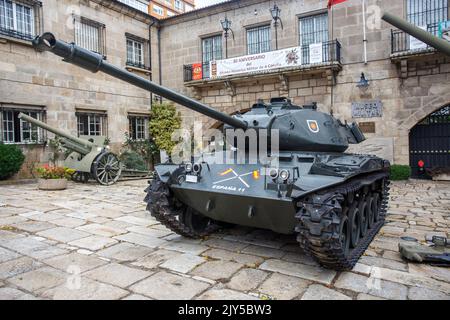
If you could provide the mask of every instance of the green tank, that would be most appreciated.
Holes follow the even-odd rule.
[[[202,238],[216,231],[225,225],[232,224],[272,230],[279,233],[295,235],[301,248],[313,256],[323,266],[338,270],[350,270],[366,249],[384,223],[388,199],[390,163],[374,155],[345,154],[350,144],[361,143],[365,138],[356,124],[343,123],[329,114],[318,111],[316,105],[296,106],[288,98],[276,98],[267,103],[258,100],[248,113],[229,116],[199,102],[107,63],[102,56],[74,45],[57,40],[51,33],[45,33],[33,41],[34,47],[41,51],[51,51],[68,62],[94,72],[100,71],[154,93],[224,123],[224,129],[245,134],[252,132],[260,133],[268,129],[270,145],[277,139],[279,150],[271,149],[272,162],[255,161],[239,161],[238,152],[243,149],[245,157],[250,157],[248,146],[232,145],[228,153],[218,154],[231,156],[228,163],[217,163],[217,156],[206,154],[181,164],[167,163],[156,165],[154,178],[150,182],[145,199],[149,212],[161,223],[178,234],[192,238]]]

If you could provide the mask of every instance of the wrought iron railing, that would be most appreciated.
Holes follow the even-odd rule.
[[[431,48],[430,46],[425,46],[419,49],[410,49],[411,38],[410,35],[401,30],[397,30],[391,29],[391,53],[394,54],[407,52],[420,51],[427,50]],[[439,36],[439,23],[435,23],[427,25],[427,31],[436,36]]]
[[[335,62],[336,63],[341,63],[341,44],[337,39],[332,41],[324,42],[322,53],[323,51],[322,63],[316,65],[319,66]],[[310,63],[310,51],[309,45],[304,45],[306,46],[301,46],[302,54],[302,67],[312,65],[310,66],[315,66]],[[193,81],[193,64],[184,65],[183,70],[183,77],[185,82]],[[210,79],[209,66],[209,62],[203,63],[202,64],[202,79]]]
[[[127,60],[126,63],[127,66],[129,66],[142,69],[145,70],[150,70],[150,68],[144,64],[142,63],[136,62],[131,60]]]
[[[33,39],[34,37],[32,34],[19,32],[15,30],[6,28],[0,27],[0,34],[5,36],[17,38],[23,40],[27,40],[29,41]]]

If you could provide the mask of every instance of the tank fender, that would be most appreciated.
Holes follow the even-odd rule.
[[[170,164],[160,164],[162,165],[158,165],[155,167],[155,171],[158,176],[163,183],[168,183],[170,178],[174,175],[173,174],[179,167],[178,165]]]

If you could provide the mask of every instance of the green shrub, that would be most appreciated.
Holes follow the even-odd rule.
[[[148,169],[146,163],[144,159],[141,155],[136,152],[132,151],[125,151],[120,157],[122,164],[124,164],[127,169],[131,169],[143,171],[147,171]]]
[[[396,181],[405,180],[409,179],[409,178],[411,174],[411,169],[409,166],[405,165],[392,165],[391,167],[390,178],[391,180]]]
[[[14,145],[10,145],[0,144],[0,180],[6,179],[12,176],[17,173],[20,169],[25,159],[25,157],[22,152],[22,151],[18,146]]]

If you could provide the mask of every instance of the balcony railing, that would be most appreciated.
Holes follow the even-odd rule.
[[[391,53],[394,54],[411,52],[426,51],[432,49],[432,47],[428,46],[418,49],[411,49],[410,44],[411,44],[410,39],[411,39],[410,35],[400,30],[391,30],[391,49],[392,47]],[[427,31],[435,36],[439,36],[439,23],[435,23],[427,25]]]
[[[23,40],[33,40],[34,36],[31,34],[19,32],[15,30],[6,28],[0,27],[0,35],[17,38]]]
[[[145,70],[150,70],[150,68],[144,64],[142,63],[137,62],[129,60],[126,61],[126,66],[134,67],[137,68]]]
[[[318,66],[324,65],[332,63],[341,63],[341,44],[337,39],[332,41],[324,42],[323,45],[322,55],[323,53],[322,63],[317,65]],[[310,49],[309,45],[304,45],[306,46],[301,46],[302,56],[302,65],[297,68],[304,68],[309,66],[313,66],[310,62]],[[184,82],[193,81],[193,64],[184,65],[183,74]],[[209,62],[202,62],[202,79],[210,79]]]

